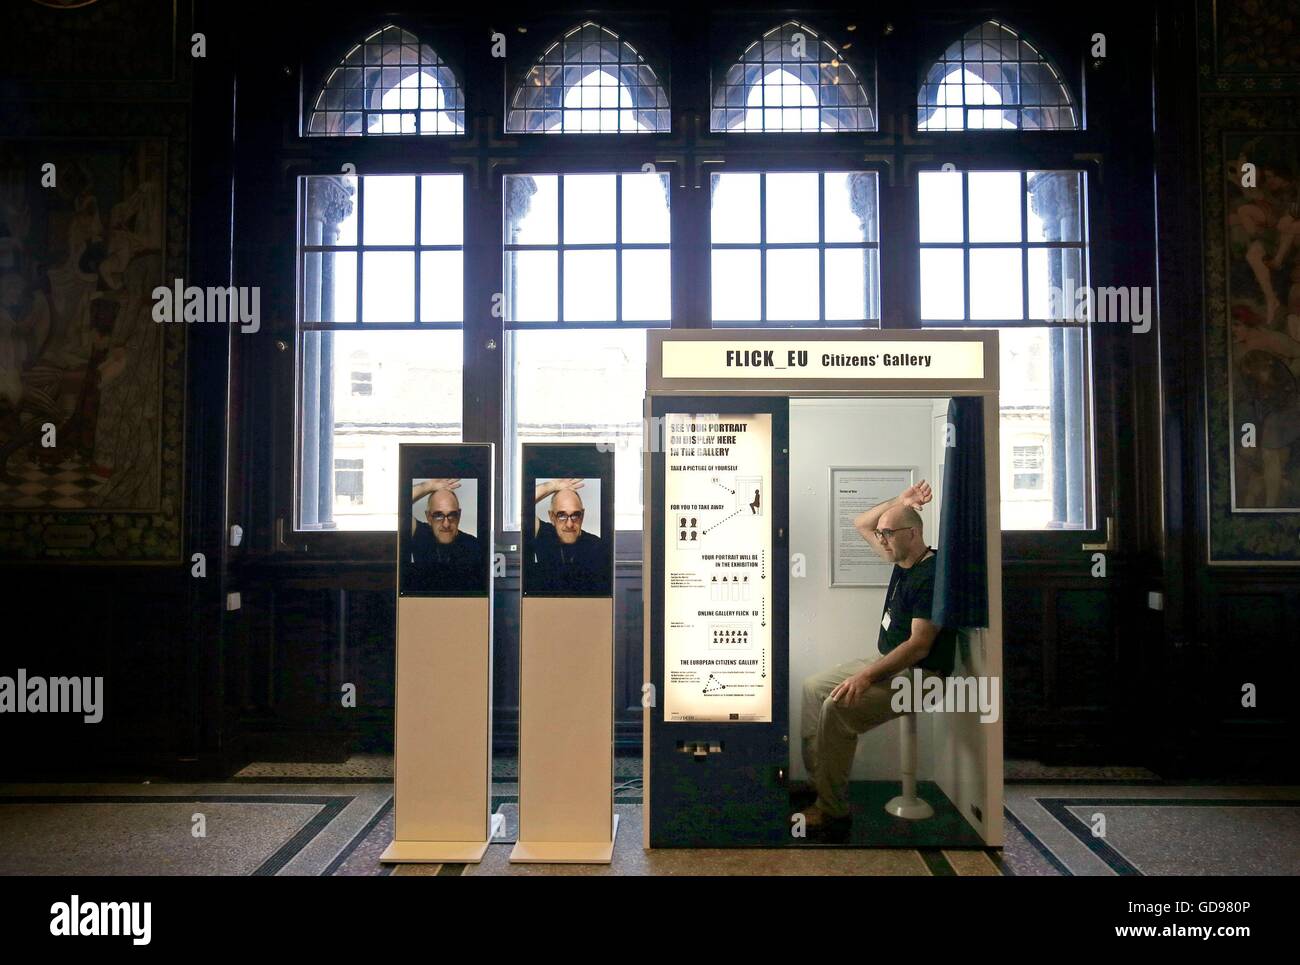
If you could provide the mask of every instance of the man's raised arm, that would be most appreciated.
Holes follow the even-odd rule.
[[[923,480],[903,491],[899,496],[880,503],[861,513],[854,521],[855,528],[880,556],[888,559],[880,542],[875,535],[880,520],[886,511],[895,506],[908,506],[918,511],[932,499],[931,486]]]

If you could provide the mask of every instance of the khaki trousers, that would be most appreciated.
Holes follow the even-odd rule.
[[[818,793],[817,807],[829,816],[840,817],[849,814],[848,786],[858,735],[900,715],[892,709],[891,702],[896,692],[891,686],[893,677],[874,683],[852,704],[830,700],[830,692],[843,681],[866,668],[874,661],[859,659],[840,664],[828,671],[805,678],[803,686],[801,742],[804,766]],[[913,668],[908,667],[895,675],[911,675]],[[923,670],[923,677],[937,676],[933,671]]]

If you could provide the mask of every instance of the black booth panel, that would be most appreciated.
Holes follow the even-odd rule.
[[[706,397],[653,398],[651,415],[660,418],[670,413],[772,414],[772,479],[769,524],[772,528],[771,586],[772,722],[669,722],[664,720],[665,670],[664,528],[665,454],[661,445],[651,454],[653,491],[660,499],[651,509],[651,675],[658,701],[651,710],[649,795],[650,847],[778,846],[790,840],[788,793],[785,783],[790,751],[788,719],[789,691],[789,582],[788,479],[789,419],[787,398]],[[701,758],[680,749],[685,743],[717,742],[723,751]]]

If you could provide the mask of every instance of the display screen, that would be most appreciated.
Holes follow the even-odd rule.
[[[402,480],[399,496],[399,593],[413,596],[482,595],[488,591],[492,539],[490,466],[477,465],[483,453],[473,451],[476,447],[429,445],[402,447]]]
[[[612,454],[599,452],[594,446],[546,445],[526,445],[524,456],[524,501],[521,514],[523,529],[523,591],[525,595],[576,596],[611,596],[613,578],[613,525]]]

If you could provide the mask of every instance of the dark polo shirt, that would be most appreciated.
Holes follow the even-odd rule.
[[[878,641],[878,649],[882,655],[894,650],[911,636],[911,625],[914,618],[931,619],[935,577],[937,569],[937,550],[932,555],[908,568],[895,564],[891,576]],[[954,664],[956,645],[956,628],[942,627],[927,656],[915,665],[945,675],[950,674]],[[889,629],[883,626],[884,614],[889,614]]]

